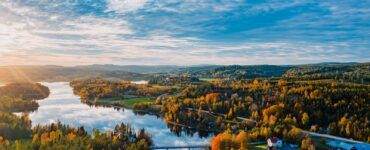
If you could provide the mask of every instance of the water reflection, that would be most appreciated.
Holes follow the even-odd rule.
[[[213,136],[214,133],[219,133],[215,130],[212,131],[208,130],[204,130],[204,127],[193,127],[187,126],[183,124],[179,124],[171,122],[166,122],[167,126],[170,130],[170,131],[178,136],[184,136],[182,135],[190,136],[194,136],[194,135],[198,136],[202,138],[206,138],[212,136]],[[160,118],[161,116],[155,113],[144,111],[135,111],[133,112],[137,115],[145,115],[149,114],[153,116],[157,116],[157,118]]]
[[[103,104],[99,104],[88,102],[90,101],[84,101],[86,102],[82,102],[82,103],[87,105],[91,107],[93,107],[100,108],[98,107],[105,108],[112,108],[117,111],[124,111],[124,108],[117,106],[108,106]]]
[[[213,131],[211,131],[199,130],[194,128],[190,128],[182,126],[177,125],[167,124],[167,126],[171,131],[171,132],[176,134],[177,136],[181,136],[183,135],[188,136],[192,136],[196,135],[202,138],[206,138],[211,136],[213,135]]]
[[[115,108],[90,106],[85,104],[82,104],[77,96],[73,95],[72,89],[67,82],[59,82],[57,83],[42,83],[50,88],[51,93],[49,97],[43,100],[38,101],[40,106],[37,111],[30,113],[30,117],[32,121],[33,125],[40,124],[48,124],[54,122],[60,121],[64,124],[67,124],[73,126],[84,126],[87,131],[91,132],[94,128],[106,131],[107,130],[112,130],[116,124],[123,122],[124,123],[129,123],[133,128],[138,129],[143,128],[151,134],[155,145],[192,145],[205,144],[209,142],[210,137],[205,138],[204,134],[200,134],[194,131],[189,134],[189,132],[183,132],[179,130],[179,132],[172,133],[171,130],[163,120],[157,116],[151,115],[136,115],[131,109],[119,110],[117,111]]]

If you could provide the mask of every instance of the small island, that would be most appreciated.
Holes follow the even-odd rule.
[[[129,81],[113,81],[107,80],[100,78],[91,78],[93,79],[75,80],[70,82],[71,87],[72,87],[75,94],[80,96],[83,102],[91,105],[104,106],[124,107],[129,108],[133,108],[135,104],[140,103],[153,103],[157,97],[163,94],[173,93],[177,90],[176,87],[163,85],[134,84]]]

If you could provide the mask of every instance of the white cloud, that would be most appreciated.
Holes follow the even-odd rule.
[[[78,35],[95,36],[97,35],[102,36],[117,35],[132,34],[132,31],[128,26],[126,21],[119,21],[112,19],[102,18],[98,18],[91,16],[83,16],[76,19],[68,20],[64,21],[62,25],[59,26],[64,26],[60,29],[51,29],[43,30],[43,29],[35,31],[35,33],[44,33],[48,34],[65,35]]]
[[[147,2],[147,0],[108,0],[108,11],[113,11],[117,13],[123,13],[135,11],[143,7]]]
[[[37,8],[7,1],[0,4],[0,49],[0,65],[7,65],[17,64],[24,65],[37,65],[52,64],[59,65],[104,64],[112,63],[115,64],[143,64],[147,65],[164,64],[189,65],[198,64],[282,64],[316,62],[327,61],[337,61],[339,57],[343,61],[368,61],[366,55],[360,53],[366,53],[366,46],[359,45],[360,48],[353,49],[352,45],[345,42],[328,42],[324,43],[316,42],[298,42],[293,40],[272,40],[268,42],[241,42],[229,44],[221,41],[217,42],[212,42],[193,37],[179,37],[173,36],[172,31],[155,30],[143,35],[138,35],[134,25],[124,18],[112,17],[104,17],[92,15],[71,16],[42,11]],[[197,8],[210,7],[207,3],[203,4],[208,6],[199,5]],[[196,5],[191,0],[187,6]],[[183,8],[181,12],[187,12],[188,9]]]
[[[217,12],[222,12],[229,11],[237,7],[242,4],[245,4],[246,2],[242,0],[222,0],[218,1],[202,0],[150,0],[146,3],[150,3],[152,5],[147,5],[147,7],[143,10],[152,12],[156,11],[160,11],[183,14],[197,12],[206,12],[210,13]]]

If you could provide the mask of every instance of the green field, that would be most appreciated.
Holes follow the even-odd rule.
[[[97,100],[95,103],[99,105],[103,105],[110,106],[114,105],[115,106],[119,106],[127,108],[132,108],[134,104],[141,103],[154,102],[154,100],[149,98],[150,97],[139,97],[137,98],[129,98],[125,99],[117,98],[106,98]]]
[[[203,81],[210,82],[216,79],[212,78],[199,78],[200,81]]]
[[[144,103],[153,102],[155,101],[151,99],[146,97],[143,97],[139,98],[132,98],[123,100],[123,103],[125,107],[127,107],[132,108],[134,104],[140,103]]]

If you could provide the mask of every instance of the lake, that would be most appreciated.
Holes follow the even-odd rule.
[[[112,130],[116,125],[122,122],[130,124],[135,129],[139,129],[143,128],[151,134],[153,141],[156,146],[175,146],[208,144],[211,137],[206,138],[202,138],[196,133],[192,136],[184,134],[178,136],[170,131],[166,124],[162,119],[152,115],[137,115],[130,109],[119,110],[109,107],[99,107],[87,105],[81,102],[78,96],[74,95],[71,87],[70,87],[68,82],[56,82],[52,83],[41,83],[44,85],[49,87],[51,93],[48,98],[38,101],[40,106],[37,111],[30,113],[30,117],[33,126],[40,124],[48,124],[59,121],[64,124],[70,125],[75,127],[84,126],[87,131],[90,132],[95,128],[104,131]]]

